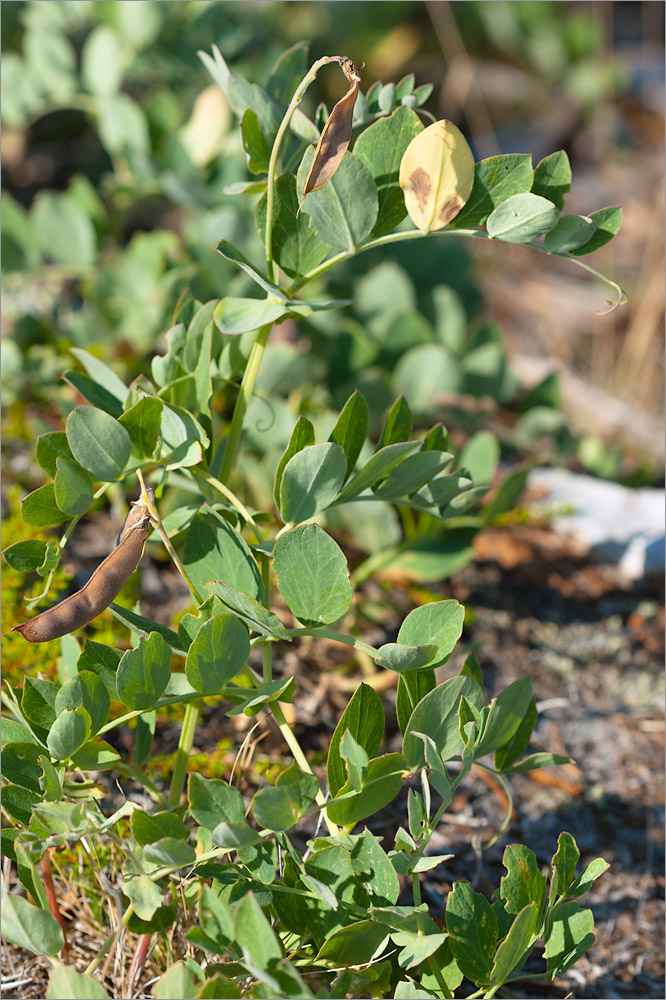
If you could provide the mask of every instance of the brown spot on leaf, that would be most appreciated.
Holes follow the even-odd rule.
[[[463,204],[462,200],[458,196],[454,196],[445,203],[440,210],[439,214],[439,218],[442,223],[446,224],[458,214]]]
[[[432,187],[431,181],[429,175],[422,167],[418,167],[409,177],[409,189],[414,193],[421,211],[425,209]]]

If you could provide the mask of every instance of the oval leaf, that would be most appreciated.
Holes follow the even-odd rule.
[[[336,542],[318,525],[312,524],[299,527],[289,531],[279,537],[274,547],[273,564],[281,593],[295,617],[305,625],[316,626],[330,624],[343,616],[349,608],[353,594],[346,559]]]
[[[474,159],[471,149],[459,129],[451,122],[445,119],[434,123],[422,131],[411,141],[401,161],[399,181],[405,195],[405,202],[409,216],[418,228],[425,232],[441,229],[455,217],[469,198],[474,180]]]
[[[94,407],[83,405],[75,408],[69,415],[66,425],[67,439],[75,458],[82,467],[96,478],[104,482],[114,482],[121,478],[131,450],[131,441],[128,432],[110,415]]]
[[[342,486],[347,472],[347,460],[343,448],[335,443],[328,442],[317,445],[307,446],[291,457],[284,468],[280,489],[281,513],[285,522],[298,523],[308,519],[330,506],[337,497]]]
[[[222,690],[228,681],[241,671],[249,656],[250,650],[248,630],[233,614],[219,614],[202,625],[188,651],[185,672],[188,680],[194,689],[204,695],[217,694]]]
[[[510,197],[493,211],[487,221],[488,237],[511,243],[526,243],[553,229],[558,220],[558,211],[554,204],[547,199],[532,193],[522,193]]]

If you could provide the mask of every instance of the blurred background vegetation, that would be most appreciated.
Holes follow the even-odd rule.
[[[178,299],[187,290],[200,301],[247,292],[247,279],[214,251],[218,239],[228,238],[257,263],[262,257],[253,217],[256,196],[222,194],[229,185],[250,178],[236,120],[197,53],[216,44],[231,67],[262,84],[284,48],[309,38],[311,61],[324,54],[345,54],[363,66],[362,89],[414,74],[416,85],[434,85],[425,107],[437,118],[449,117],[464,130],[478,159],[500,152],[532,152],[534,160],[563,147],[571,158],[574,179],[566,211],[587,213],[607,205],[623,205],[625,222],[619,236],[590,260],[627,290],[629,305],[605,315],[605,288],[571,263],[512,246],[427,240],[363,255],[325,277],[333,297],[353,299],[350,308],[284,324],[273,335],[248,426],[243,474],[255,490],[255,502],[270,506],[271,474],[299,411],[325,427],[353,388],[360,386],[371,406],[375,429],[396,394],[403,392],[424,427],[443,419],[458,446],[480,428],[493,430],[508,464],[531,456],[633,484],[659,483],[663,474],[663,4],[651,2],[336,2],[78,2],[29,0],[2,4],[3,287],[2,346],[4,544],[26,536],[17,513],[17,497],[44,481],[31,455],[38,434],[61,429],[68,412],[83,399],[76,390],[72,346],[100,356],[126,381],[150,372],[151,357],[162,352]],[[215,406],[221,419],[230,412],[248,344],[242,336]],[[304,102],[307,113],[342,96],[339,72],[322,72]],[[394,510],[372,542],[379,548],[401,534]],[[367,543],[368,526],[356,526]]]

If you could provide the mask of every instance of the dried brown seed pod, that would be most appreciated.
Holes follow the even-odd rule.
[[[13,627],[10,631],[17,631],[30,642],[43,642],[58,638],[86,625],[104,611],[114,599],[136,569],[142,557],[150,526],[150,513],[147,503],[143,499],[134,502],[121,532],[119,543],[105,560],[99,565],[83,588],[59,603],[29,620]]]
[[[304,186],[303,196],[324,186],[335,173],[349,145],[352,128],[353,112],[358,93],[360,77],[352,61],[343,57],[339,62],[350,84],[350,88],[343,98],[335,105],[322,131],[315,153],[313,161]]]

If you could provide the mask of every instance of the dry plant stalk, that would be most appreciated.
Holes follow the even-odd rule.
[[[151,522],[150,509],[143,495],[140,500],[132,502],[132,507],[121,532],[118,544],[106,559],[99,565],[83,588],[51,608],[24,623],[16,625],[9,631],[17,631],[27,640],[34,643],[49,641],[58,638],[86,625],[104,611],[115,598],[136,569],[142,557]],[[154,502],[154,496],[149,498]]]
[[[350,84],[349,90],[333,109],[325,125],[318,142],[313,161],[304,186],[303,196],[322,187],[331,179],[338,167],[349,145],[351,136],[353,113],[360,82],[360,77],[353,63],[347,57],[340,57],[340,65]]]

